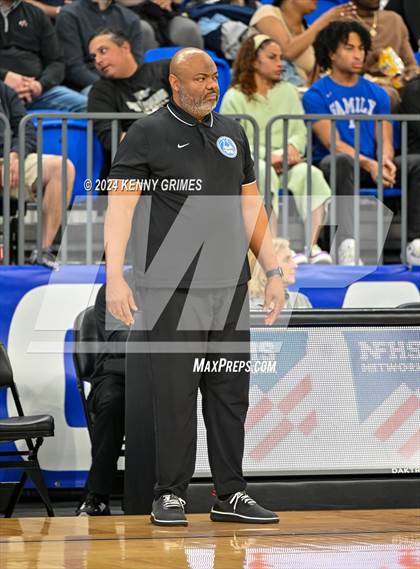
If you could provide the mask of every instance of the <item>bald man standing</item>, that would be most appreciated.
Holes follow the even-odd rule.
[[[105,225],[105,246],[107,269],[107,306],[112,315],[134,328],[137,352],[129,354],[140,382],[149,382],[152,391],[156,453],[156,484],[151,519],[156,526],[187,525],[185,513],[187,487],[195,469],[197,434],[197,394],[201,390],[210,466],[217,494],[210,516],[213,521],[256,523],[277,523],[279,516],[257,504],[247,493],[242,471],[244,444],[244,426],[248,405],[250,359],[249,348],[249,315],[247,285],[250,275],[247,257],[249,246],[258,258],[267,275],[267,286],[265,291],[266,323],[272,325],[284,304],[282,276],[272,245],[267,216],[256,184],[250,151],[245,133],[237,122],[213,112],[219,93],[216,65],[206,53],[197,49],[187,48],[178,52],[171,62],[169,79],[174,97],[167,106],[135,122],[130,128],[116,155],[110,174],[115,191],[110,192]],[[134,269],[138,307],[122,273],[125,251],[131,233],[134,252]]]

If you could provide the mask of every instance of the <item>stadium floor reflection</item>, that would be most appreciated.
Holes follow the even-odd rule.
[[[337,511],[283,512],[279,525],[258,526],[254,525],[220,524],[210,522],[207,515],[189,515],[190,524],[188,528],[158,528],[150,525],[147,516],[114,516],[106,518],[20,518],[0,521],[0,556],[2,569],[112,569],[128,568],[163,569],[396,569],[418,569],[420,565],[420,519],[418,509],[401,510]]]

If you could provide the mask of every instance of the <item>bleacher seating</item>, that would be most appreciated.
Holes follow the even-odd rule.
[[[240,21],[247,25],[252,17],[255,11],[253,8],[245,6],[240,6],[221,3],[216,3],[214,4],[197,4],[187,10],[189,17],[196,21],[197,21],[202,17],[206,17],[210,18],[216,14],[220,14],[231,19]]]
[[[317,19],[325,12],[332,8],[336,7],[338,3],[333,0],[318,0],[316,10],[310,14],[305,16],[305,20],[308,25],[310,25]]]
[[[74,163],[76,174],[72,198],[73,203],[77,195],[78,200],[86,196],[86,191],[84,187],[84,182],[87,177],[87,120],[77,119],[69,119],[68,124],[68,158]],[[47,118],[42,120],[43,126],[43,153],[47,154],[62,155],[62,121],[58,119]],[[95,133],[93,133],[93,158],[92,181],[94,185],[96,179],[99,179],[104,159],[103,149]],[[32,122],[37,123],[35,116]],[[92,192],[93,196],[97,196],[96,192]]]
[[[228,63],[214,54],[213,52],[206,50],[216,64],[218,70],[220,94],[219,100],[215,110],[218,111],[223,97],[230,85],[231,79],[231,72]],[[172,58],[175,53],[182,48],[174,46],[176,47],[164,47],[148,50],[144,56],[144,62],[147,63],[159,60]]]
[[[399,188],[384,188],[384,198],[390,198],[401,197],[401,189]],[[360,190],[360,194],[361,196],[370,197],[377,197],[378,193],[376,188],[361,188]]]

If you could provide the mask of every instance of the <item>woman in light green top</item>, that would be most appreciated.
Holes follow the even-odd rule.
[[[260,191],[264,196],[266,162],[265,133],[266,125],[272,117],[282,114],[304,114],[297,90],[292,85],[281,80],[282,66],[281,61],[282,53],[279,45],[266,35],[258,34],[243,42],[234,64],[232,86],[224,96],[220,111],[225,114],[247,114],[254,117],[260,129],[259,164],[259,183]],[[299,213],[304,221],[307,217],[307,165],[304,161],[306,142],[306,128],[303,120],[290,120],[288,130],[288,188],[293,194]],[[311,172],[312,179],[311,246],[310,262],[331,263],[331,257],[317,246],[318,237],[325,217],[325,202],[331,197],[331,191],[321,171],[312,165]],[[269,158],[271,162],[271,190],[273,198],[272,203],[274,211],[278,213],[278,191],[281,186],[282,178],[281,174],[283,159],[283,121],[279,120],[274,123],[272,131],[272,150]],[[252,148],[253,128],[249,121],[242,121]],[[308,262],[302,255],[298,261]]]

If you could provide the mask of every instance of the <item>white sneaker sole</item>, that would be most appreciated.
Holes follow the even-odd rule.
[[[330,256],[326,256],[328,255],[323,256],[320,254],[319,256],[311,257],[309,259],[309,264],[314,265],[332,265],[332,259]]]
[[[161,520],[155,517],[153,511],[150,516],[150,520],[152,524],[160,526],[188,526],[188,520],[184,519],[172,520]]]
[[[268,518],[252,517],[230,512],[224,512],[211,509],[210,516],[211,521],[224,522],[254,523],[259,524],[279,523],[279,519],[277,516]]]

